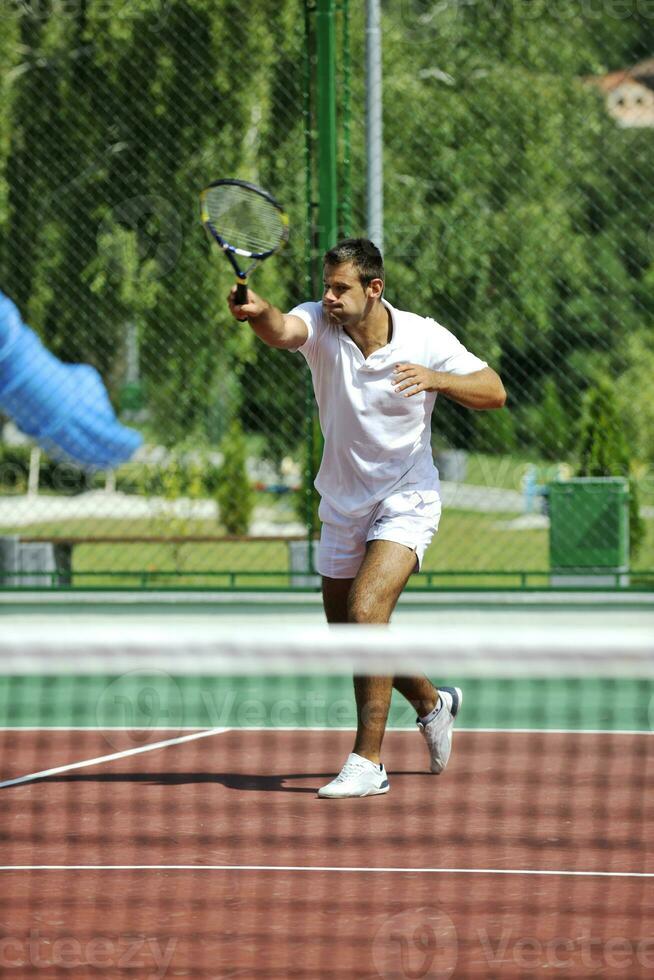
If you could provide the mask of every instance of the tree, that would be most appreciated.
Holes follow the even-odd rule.
[[[479,412],[475,414],[475,428],[474,445],[477,452],[501,455],[509,454],[516,449],[516,438],[515,423],[510,408],[497,412]]]
[[[626,363],[625,368],[616,379],[615,385],[621,417],[624,422],[625,434],[631,449],[632,458],[649,467],[654,466],[654,399],[645,395],[650,391],[654,372],[654,330],[651,328],[638,331],[628,338],[626,346]]]
[[[233,280],[226,263],[211,251],[197,222],[197,191],[215,175],[235,174],[273,189],[292,214],[290,247],[254,275],[253,286],[284,309],[305,298],[305,252],[312,233],[306,207],[304,90],[305,38],[301,0],[259,0],[244,20],[237,0],[132,0],[128,6],[90,0],[82,4],[5,4],[0,57],[0,280],[53,351],[66,360],[90,360],[117,392],[123,379],[125,322],[138,325],[151,438],[173,446],[191,434],[200,442],[217,441],[233,415],[263,440],[272,458],[294,451],[303,434],[304,363],[284,352],[269,351],[229,317],[223,299]],[[512,0],[430,4],[420,0],[389,0],[384,5],[384,123],[387,295],[394,304],[436,317],[501,372],[511,393],[512,415],[520,449],[554,452],[550,430],[532,424],[533,405],[542,411],[546,380],[555,376],[560,415],[577,425],[582,393],[598,370],[616,377],[625,369],[625,340],[654,320],[654,289],[650,207],[654,168],[653,130],[620,130],[607,115],[601,94],[583,78],[630,65],[651,53],[651,20],[643,4],[626,16],[581,9],[577,0]],[[351,154],[353,232],[365,232],[364,55],[363,4],[352,5]],[[469,444],[477,429],[469,413],[447,406],[438,423],[451,446]],[[234,99],[233,79],[241,76],[246,64],[248,82]],[[496,430],[499,445],[512,434]]]
[[[216,496],[219,507],[219,519],[226,532],[233,535],[244,535],[248,534],[254,507],[254,498],[247,472],[247,455],[245,438],[239,422],[234,420],[219,447],[224,458],[219,472]]]
[[[574,438],[574,422],[571,426],[570,414],[564,405],[554,378],[548,377],[543,380],[542,397],[538,403],[523,410],[521,414],[523,426],[528,430],[523,434],[526,442],[532,441],[542,458],[553,461],[560,461],[567,458]]]
[[[277,391],[295,389],[303,365],[265,360],[248,328],[234,324],[225,307],[225,296],[233,280],[226,263],[209,248],[198,222],[198,192],[211,178],[232,174],[268,185],[295,214],[304,217],[304,123],[298,105],[302,106],[303,20],[296,0],[262,0],[244,21],[236,0],[207,4],[205,0],[135,0],[117,14],[116,4],[90,0],[73,5],[14,5],[4,14],[0,53],[0,228],[2,281],[49,347],[65,360],[84,360],[97,366],[116,394],[123,382],[126,322],[138,326],[143,382],[147,396],[149,438],[173,446],[191,435],[205,443],[222,435],[226,390],[231,394],[227,408],[283,455],[298,443],[303,423],[301,403],[289,397],[283,411],[284,433],[279,435],[279,413],[267,410]],[[258,277],[255,282],[283,307],[298,300],[298,270],[303,270],[304,234],[298,233],[271,270],[272,283]],[[233,81],[248,63],[248,83],[234,101]],[[242,392],[261,392],[245,404]]]
[[[583,401],[579,440],[579,452],[578,475],[589,477],[602,477],[621,476],[629,479],[629,531],[630,553],[632,560],[636,555],[644,537],[645,527],[639,512],[637,485],[630,472],[630,455],[622,417],[619,410],[613,384],[607,379],[601,379],[588,389]]]
[[[433,315],[503,373],[523,447],[541,453],[540,429],[532,424],[530,406],[540,406],[546,378],[555,374],[559,405],[572,431],[579,420],[580,398],[597,368],[617,376],[622,369],[624,342],[653,307],[651,214],[647,204],[654,171],[653,130],[620,130],[607,115],[602,96],[584,77],[623,67],[651,53],[651,30],[646,12],[599,18],[571,0],[526,4],[519,1],[483,2],[471,4],[387,4],[384,43],[387,296],[398,305]],[[471,434],[465,416],[451,415],[457,431],[447,433],[451,444],[465,445]],[[363,139],[354,132],[353,173],[365,173]],[[363,100],[360,77],[354,76],[355,96]],[[555,451],[548,431],[547,455]]]

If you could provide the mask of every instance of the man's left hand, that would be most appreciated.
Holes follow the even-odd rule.
[[[410,397],[422,391],[438,391],[439,373],[420,365],[408,363],[398,363],[391,378],[395,391],[403,394],[403,397]]]

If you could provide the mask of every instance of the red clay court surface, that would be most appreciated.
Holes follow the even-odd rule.
[[[392,789],[386,796],[344,801],[318,800],[315,790],[335,774],[351,747],[352,733],[339,731],[230,731],[0,790],[0,927],[0,970],[5,977],[218,978],[415,978],[544,976],[634,978],[654,975],[654,803],[649,791],[654,775],[654,739],[649,735],[457,732],[451,765],[441,778],[427,774],[425,747],[416,733],[388,731],[383,754]],[[2,780],[135,746],[135,735],[115,731],[0,731]],[[157,739],[178,734],[157,732]]]

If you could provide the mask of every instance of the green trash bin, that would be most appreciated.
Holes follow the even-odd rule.
[[[549,483],[547,495],[550,524],[550,556],[551,584],[561,586],[617,586],[629,584],[629,491],[628,479],[621,477],[589,477]]]

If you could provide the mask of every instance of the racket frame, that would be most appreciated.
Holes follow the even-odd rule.
[[[247,302],[247,283],[249,275],[258,263],[279,251],[284,245],[288,239],[289,229],[289,218],[277,200],[270,194],[254,184],[238,179],[221,179],[210,183],[200,194],[201,220],[207,232],[219,246],[230,262],[236,275],[237,282],[236,303],[241,304]],[[254,252],[237,248],[224,239],[212,223],[208,211],[206,202],[209,191],[218,186],[236,186],[247,190],[263,198],[275,207],[279,213],[282,226],[282,233],[279,243],[271,249],[261,252]],[[242,269],[236,257],[254,259],[246,269]]]

